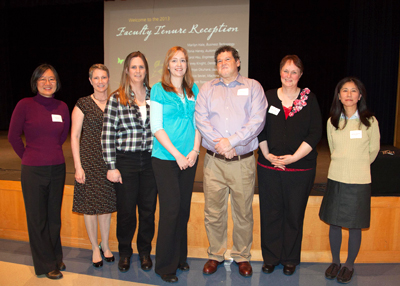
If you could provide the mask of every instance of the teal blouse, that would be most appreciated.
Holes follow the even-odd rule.
[[[150,105],[151,109],[150,113],[152,130],[153,134],[159,130],[164,129],[172,143],[182,155],[187,156],[194,146],[195,131],[196,129],[194,116],[196,99],[199,92],[199,90],[196,84],[193,85],[192,90],[194,97],[190,99],[187,98],[186,93],[183,101],[175,92],[165,92],[160,81],[152,87],[150,97],[151,101]],[[156,138],[154,138],[153,145],[152,156],[164,160],[176,160],[161,144]]]

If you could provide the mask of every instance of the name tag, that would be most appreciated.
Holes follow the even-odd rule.
[[[272,105],[269,109],[268,113],[275,114],[273,115],[278,115],[280,111],[281,110],[273,106]]]
[[[237,91],[237,95],[240,96],[248,96],[249,93],[248,88],[243,88],[245,89],[240,89]]]
[[[350,138],[353,139],[358,139],[362,138],[362,130],[352,130],[354,131],[350,131]]]
[[[151,106],[150,105],[150,100],[146,100],[147,105]]]
[[[62,121],[62,117],[61,115],[53,114],[52,115],[52,121],[55,122],[64,122]]]

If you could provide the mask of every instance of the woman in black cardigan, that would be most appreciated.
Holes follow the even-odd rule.
[[[307,88],[301,89],[297,85],[303,73],[303,65],[300,59],[295,55],[288,55],[283,58],[280,65],[280,72],[282,87],[267,91],[266,95],[269,105],[264,129],[259,136],[258,182],[259,190],[261,222],[261,244],[264,263],[262,269],[263,273],[272,273],[276,265],[284,264],[283,273],[291,276],[300,262],[300,257],[304,216],[309,194],[314,183],[317,153],[315,148],[321,137],[322,127],[320,110],[315,95]]]

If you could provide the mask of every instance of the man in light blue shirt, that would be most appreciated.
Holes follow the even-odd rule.
[[[258,141],[257,136],[263,129],[265,122],[267,103],[263,88],[256,80],[246,78],[240,75],[240,59],[237,50],[230,46],[222,46],[215,53],[215,57],[219,78],[209,81],[203,85],[198,96],[195,109],[196,125],[202,136],[202,146],[207,149],[204,165],[205,225],[210,246],[208,250],[209,259],[203,269],[203,274],[213,274],[224,260],[224,255],[227,249],[227,211],[229,194],[231,194],[233,227],[233,246],[231,252],[231,256],[239,266],[239,273],[244,276],[252,276],[252,268],[249,262],[251,257],[250,252],[252,242],[253,222],[252,204],[254,192],[255,178],[255,159],[253,153],[258,147]]]

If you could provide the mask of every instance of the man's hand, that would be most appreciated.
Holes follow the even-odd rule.
[[[218,142],[214,147],[217,152],[222,155],[225,155],[225,153],[231,151],[233,148],[230,143],[228,139],[226,138],[218,138],[213,140],[214,142]]]
[[[231,150],[225,153],[225,157],[228,159],[232,159],[234,156],[238,156],[237,155],[235,148],[232,148]]]

